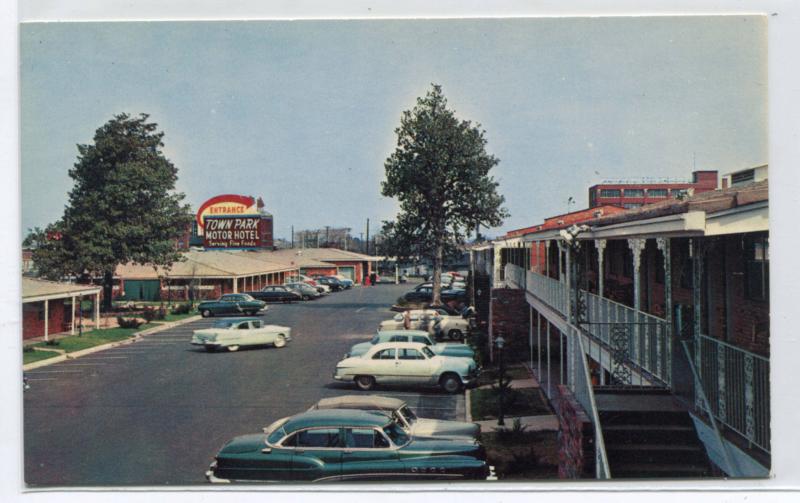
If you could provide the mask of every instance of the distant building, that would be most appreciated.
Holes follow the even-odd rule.
[[[735,171],[722,176],[722,188],[724,189],[730,187],[739,187],[754,182],[759,182],[768,179],[768,165],[763,165],[757,167]]]
[[[718,184],[717,179],[718,171],[693,171],[691,180],[684,180],[664,178],[648,178],[629,180],[608,180],[589,188],[589,207],[595,207],[609,205],[630,209],[657,202],[670,198],[678,198],[699,194],[717,189]]]

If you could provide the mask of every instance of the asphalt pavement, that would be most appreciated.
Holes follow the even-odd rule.
[[[188,344],[193,330],[211,325],[214,319],[201,320],[144,337],[141,341],[26,372],[31,387],[24,395],[24,446],[25,482],[30,486],[81,486],[182,485],[205,484],[204,473],[219,448],[234,436],[256,432],[277,419],[303,411],[323,397],[361,393],[352,385],[332,380],[335,365],[353,344],[370,339],[380,322],[394,315],[387,308],[404,292],[411,288],[407,285],[381,285],[370,287],[358,287],[309,302],[271,305],[262,318],[268,323],[292,327],[292,341],[284,348],[243,348],[236,352],[209,353]],[[382,388],[373,393],[405,399],[421,417],[464,420],[464,395],[446,395],[437,389]]]

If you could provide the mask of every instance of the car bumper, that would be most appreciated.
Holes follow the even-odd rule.
[[[211,463],[209,469],[205,473],[206,480],[211,483],[230,483],[230,480],[219,478],[214,475],[214,472],[217,466],[216,460]]]

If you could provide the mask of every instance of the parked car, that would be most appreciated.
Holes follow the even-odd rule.
[[[422,283],[404,295],[405,300],[412,302],[431,302],[433,295],[433,285],[430,283]],[[441,301],[460,300],[466,300],[466,291],[462,290],[448,289],[443,287],[440,293]]]
[[[303,282],[296,282],[294,283],[286,283],[284,286],[297,292],[301,295],[302,300],[309,300],[318,298],[323,295],[314,287]]]
[[[352,288],[354,281],[351,279],[346,277],[346,276],[339,274],[332,276],[342,282],[345,286],[345,288]]]
[[[430,348],[434,354],[445,356],[469,358],[474,358],[474,350],[466,344],[450,343],[434,343],[427,332],[419,330],[401,330],[393,330],[379,331],[371,340],[353,345],[345,357],[359,356],[367,352],[373,345],[388,342],[412,342],[424,344]]]
[[[266,345],[272,345],[278,348],[284,347],[291,339],[291,328],[277,325],[265,325],[260,318],[227,318],[216,321],[211,328],[195,330],[190,344],[202,346],[209,351],[213,351],[224,348],[231,352],[236,351],[243,346]]]
[[[439,386],[448,393],[455,393],[476,381],[478,374],[477,362],[469,358],[452,357],[436,355],[428,346],[422,343],[412,343],[390,342],[376,344],[361,356],[345,358],[337,364],[333,378],[340,381],[353,381],[359,389],[366,390],[372,389],[377,384],[393,384],[421,386]]]
[[[267,302],[289,302],[302,300],[302,295],[296,291],[291,289],[284,285],[269,285],[258,291],[247,292],[245,293],[258,300],[261,300]]]
[[[309,482],[399,480],[433,480],[486,479],[490,474],[484,447],[474,439],[464,437],[442,438],[421,438],[410,435],[387,414],[373,411],[351,410],[313,410],[276,421],[261,433],[235,437],[220,449],[205,476],[211,483],[223,483],[235,481],[282,481]]]
[[[409,321],[409,328],[416,330],[424,330],[438,338],[447,338],[451,340],[462,340],[468,332],[470,327],[469,321],[461,316],[451,316],[442,309],[426,309],[424,310],[412,310],[408,311]],[[393,330],[400,330],[404,329],[405,323],[405,313],[398,313],[392,319],[381,322],[378,331]]]
[[[337,409],[379,411],[389,414],[407,433],[416,438],[425,437],[470,437],[477,440],[481,427],[475,423],[456,421],[419,418],[404,400],[374,395],[346,395],[322,399],[309,410],[320,410]]]
[[[319,277],[315,279],[319,285],[323,285],[328,287],[332,291],[340,291],[344,289],[344,286],[338,279],[330,277]]]
[[[267,310],[266,303],[260,300],[257,300],[247,294],[240,293],[236,294],[228,294],[222,295],[219,299],[202,301],[198,306],[198,310],[203,318],[217,315],[244,314],[252,316],[262,310]]]

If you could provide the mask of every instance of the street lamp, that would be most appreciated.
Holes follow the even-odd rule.
[[[504,426],[504,388],[505,386],[503,382],[504,378],[504,366],[503,351],[505,340],[500,334],[495,341],[495,344],[498,350],[499,368],[498,372],[499,378],[499,390],[500,394],[499,399],[499,403],[498,426]]]

